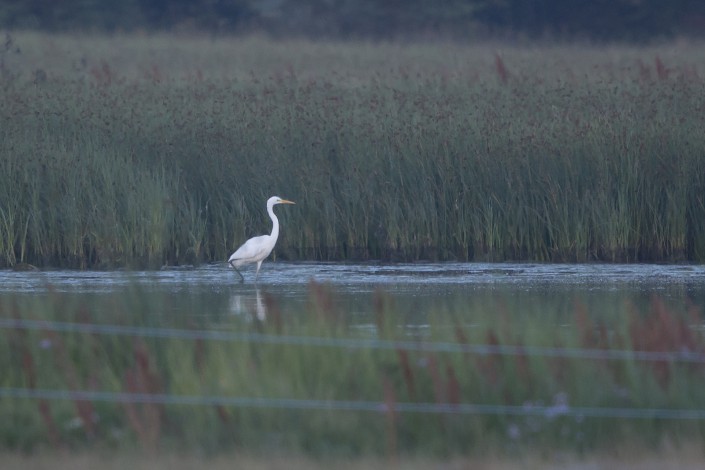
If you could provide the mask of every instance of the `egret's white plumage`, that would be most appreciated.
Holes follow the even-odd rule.
[[[279,233],[279,221],[273,211],[273,206],[277,204],[295,204],[294,202],[274,196],[267,200],[267,211],[272,221],[273,225],[271,234],[254,237],[248,240],[229,257],[228,262],[240,276],[242,283],[244,279],[238,268],[246,264],[253,263],[257,263],[255,281],[256,283],[262,261],[267,258],[273,249],[277,241]]]

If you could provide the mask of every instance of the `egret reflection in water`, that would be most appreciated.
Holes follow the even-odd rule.
[[[264,299],[265,293],[261,292],[259,288],[255,288],[253,296],[252,292],[247,293],[239,292],[232,295],[229,304],[229,310],[231,314],[241,316],[248,321],[254,321],[265,322],[267,318],[267,310]]]
[[[625,301],[647,303],[655,296],[675,302],[687,302],[705,311],[705,265],[587,264],[477,263],[337,263],[273,262],[267,267],[267,286],[233,283],[232,272],[221,263],[190,268],[168,268],[157,271],[99,271],[51,270],[20,272],[0,269],[0,305],[7,301],[9,306],[18,298],[34,299],[61,295],[64,303],[84,306],[97,312],[106,307],[139,296],[151,310],[177,319],[177,315],[212,317],[223,315],[277,323],[282,317],[311,311],[311,282],[326,284],[332,293],[328,300],[335,311],[351,316],[353,323],[369,323],[374,315],[374,293],[379,290],[393,298],[398,312],[419,316],[438,311],[468,310],[470,305],[494,305],[498,299],[515,304],[525,311],[534,304],[544,312],[553,303],[561,310],[572,311],[577,300],[602,312],[607,301],[622,305]]]

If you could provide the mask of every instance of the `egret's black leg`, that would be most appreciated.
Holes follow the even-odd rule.
[[[240,283],[244,283],[244,278],[240,271],[239,271],[235,265],[231,262],[231,265],[235,271],[240,277]]]

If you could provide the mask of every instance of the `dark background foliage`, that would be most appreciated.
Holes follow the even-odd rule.
[[[459,38],[496,37],[526,39],[572,39],[646,41],[661,40],[684,35],[699,36],[705,31],[705,3],[700,0],[440,0],[433,2],[417,0],[125,0],[118,2],[99,0],[5,0],[0,5],[0,27],[19,29],[40,29],[58,31],[206,30],[216,33],[236,33],[252,31],[334,38],[362,38],[446,37]]]

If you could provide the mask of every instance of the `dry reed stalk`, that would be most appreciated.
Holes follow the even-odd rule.
[[[632,317],[632,322],[630,328],[630,334],[635,351],[660,352],[668,351],[666,337],[662,336],[662,332],[667,334],[668,325],[662,325],[662,319],[657,315],[653,313],[646,318],[642,318]],[[664,360],[651,362],[651,369],[657,381],[661,387],[667,386],[670,375],[670,364]]]
[[[436,355],[432,353],[427,356],[427,367],[432,381],[434,394],[434,399],[437,404],[442,405],[446,404],[446,387],[441,375]],[[441,413],[438,417],[439,426],[445,433],[447,430],[447,416]]]
[[[431,378],[433,386],[435,403],[439,404],[444,404],[445,402],[444,384],[441,376],[436,355],[432,353],[427,356],[427,363],[429,374]]]
[[[657,55],[654,60],[657,76],[659,80],[667,80],[669,77],[670,71],[664,64],[658,55]]]
[[[95,333],[89,333],[90,348],[92,353],[88,359],[89,363],[89,374],[86,380],[91,390],[95,390],[100,389],[99,379],[101,375],[99,371],[100,365],[95,359],[99,357],[100,347],[100,337]],[[78,323],[91,323],[91,316],[88,308],[83,304],[76,313],[75,318]]]
[[[491,386],[496,386],[500,377],[501,357],[495,353],[490,353],[483,356],[476,358],[476,364],[478,369]],[[499,346],[499,340],[496,334],[493,330],[488,330],[486,334],[486,344],[491,347]]]
[[[311,280],[309,283],[309,298],[313,305],[313,310],[317,315],[319,319],[330,325],[336,324],[338,318],[339,312],[335,309],[333,292],[329,285]]]
[[[194,364],[195,368],[200,380],[203,382],[205,373],[204,369],[205,359],[205,341],[201,338],[197,338],[194,342],[194,347],[193,354]]]
[[[100,66],[95,66],[90,69],[91,74],[98,85],[104,87],[111,85],[115,78],[115,72],[105,60],[101,60]]]
[[[62,371],[68,385],[71,390],[80,390],[84,389],[75,366],[71,359],[63,341],[56,331],[46,330],[44,335],[50,339],[53,348],[55,352],[53,356],[58,366]],[[90,401],[82,400],[74,400],[74,405],[85,430],[87,437],[92,438],[96,436],[96,427],[94,419],[95,413],[93,405]]]
[[[22,361],[22,367],[26,376],[28,385],[30,389],[36,389],[37,380],[36,369],[34,359],[26,343],[26,333],[22,330],[15,330],[16,337],[21,351]],[[53,448],[61,448],[63,445],[58,428],[52,415],[49,401],[45,399],[38,399],[38,409],[47,430],[49,442]]]
[[[679,78],[683,81],[687,83],[693,83],[697,82],[701,80],[697,70],[697,67],[693,64],[685,64],[681,66],[680,71],[681,72]]]
[[[146,79],[150,81],[154,84],[161,84],[164,80],[164,76],[162,72],[157,64],[152,64],[149,68],[145,70],[144,74]]]
[[[634,343],[627,345],[622,334],[618,331],[614,331],[610,339],[610,333],[607,325],[603,322],[593,323],[583,304],[576,304],[574,319],[578,336],[579,345],[584,348],[606,350],[613,349],[623,349],[632,346],[634,350],[639,349]],[[622,383],[625,379],[625,370],[623,362],[602,358],[604,359],[594,359],[594,361],[609,370],[616,383]],[[567,363],[566,359],[556,358],[551,361],[555,364],[560,363],[564,365],[558,367],[567,367]],[[635,333],[629,334],[633,338]]]
[[[581,347],[588,348],[592,348],[594,345],[594,326],[585,305],[581,303],[576,303],[574,310],[573,319],[578,337],[578,343]]]
[[[566,373],[569,364],[567,359],[565,357],[557,356],[548,359],[548,364],[554,378],[554,380],[560,384],[562,384],[566,377]],[[564,347],[562,343],[558,339],[555,344],[556,348],[560,349]]]
[[[283,329],[283,318],[280,306],[276,299],[273,295],[268,292],[264,291],[263,294],[263,300],[268,320],[269,318],[274,326],[274,330],[277,334],[281,334]]]
[[[153,453],[157,449],[161,433],[161,424],[163,412],[163,407],[155,403],[145,403],[138,407],[135,403],[126,402],[124,406],[129,424],[137,435],[144,449]],[[125,387],[130,394],[153,394],[162,392],[161,380],[156,372],[152,370],[152,363],[150,354],[144,341],[137,338],[134,343],[134,351],[135,365],[125,372],[124,381]]]
[[[446,384],[446,397],[447,403],[457,405],[461,403],[461,388],[454,369],[451,363],[447,363],[446,368],[447,383]]]
[[[413,401],[415,397],[414,375],[409,360],[409,355],[407,351],[402,349],[397,349],[397,354],[406,386],[409,398]]]
[[[26,330],[17,328],[17,329],[8,330],[9,344],[18,350],[21,357],[22,367],[28,385],[30,389],[36,389],[37,381],[37,376],[35,362],[28,343]],[[45,399],[38,399],[37,403],[39,413],[46,427],[48,436],[49,442],[53,448],[61,448],[63,445],[58,428],[52,416],[49,401]],[[17,306],[13,301],[11,308],[13,318],[18,321],[22,320],[22,316]]]
[[[396,405],[397,401],[392,382],[386,375],[383,379],[384,398],[385,408],[387,444],[386,450],[388,459],[393,462],[395,462],[398,456],[397,432],[398,418],[396,410]]]
[[[658,352],[686,351],[693,352],[700,352],[704,350],[702,340],[696,337],[684,318],[677,315],[667,309],[662,299],[654,297],[651,302],[647,315],[640,315],[632,309],[629,330],[630,339],[635,351]],[[665,389],[669,384],[672,374],[672,364],[666,360],[660,360],[651,362],[652,371],[659,385]],[[691,321],[696,312],[690,311],[689,314]],[[693,365],[701,368],[703,366]]]
[[[651,80],[651,70],[648,64],[645,64],[641,59],[637,59],[637,63],[639,70],[639,75],[640,79],[644,82],[650,82]]]
[[[502,83],[507,83],[509,77],[509,73],[501,56],[497,53],[495,53],[495,69],[499,78]]]
[[[458,343],[466,347],[469,343],[468,337],[463,329],[460,325],[456,323],[454,329],[455,338]],[[464,354],[467,359],[471,353],[469,351],[465,351]]]
[[[533,386],[533,380],[529,364],[528,356],[525,351],[523,344],[519,340],[516,345],[518,352],[515,356],[516,366],[516,372],[517,376],[525,385],[529,391]]]
[[[136,404],[128,401],[123,404],[129,425],[137,435],[140,442],[145,450],[152,451],[156,451],[156,442],[153,442],[152,435],[141,417]],[[125,372],[124,379],[124,386],[127,392],[135,394],[141,393],[141,391],[137,377],[137,372],[133,369],[129,369]]]
[[[386,336],[385,315],[386,306],[386,302],[385,293],[381,289],[377,288],[374,292],[373,297],[373,308],[378,335],[378,336],[382,338]]]
[[[206,353],[205,351],[206,347],[205,340],[198,338],[194,342],[194,351],[193,349],[194,365],[201,384],[205,384],[205,371],[206,359],[205,361]],[[229,414],[226,408],[222,405],[215,405],[215,410],[221,421],[225,423],[229,420]]]

